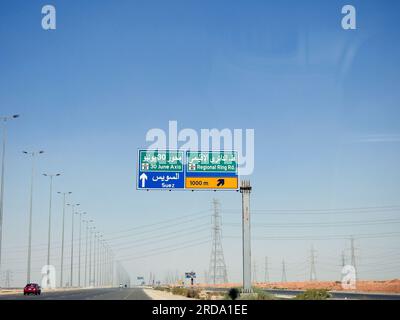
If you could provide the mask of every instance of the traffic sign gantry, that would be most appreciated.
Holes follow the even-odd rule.
[[[197,189],[228,190],[238,190],[238,159],[237,152],[233,151],[186,151],[185,182],[185,188],[193,190]]]
[[[148,190],[153,189],[184,189],[184,163],[183,161],[184,151],[158,150],[139,150],[138,155],[137,189]]]

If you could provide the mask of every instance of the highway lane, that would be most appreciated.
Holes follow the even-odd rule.
[[[100,289],[81,289],[64,291],[50,292],[44,292],[39,296],[24,296],[21,289],[21,294],[14,294],[0,295],[0,300],[151,300],[151,298],[144,292],[142,288],[102,288]],[[344,292],[331,292],[332,296],[332,299],[349,300],[400,300],[400,294],[374,294],[366,293]],[[272,289],[267,289],[263,291],[276,295],[289,296],[293,297],[301,293],[305,291]],[[225,291],[228,289],[216,288],[206,288],[211,291]]]
[[[333,291],[329,291],[332,297],[331,299],[344,300],[400,300],[400,294],[371,293],[353,292]],[[273,295],[293,297],[297,296],[297,295],[306,292],[303,290],[296,290],[274,289],[264,289],[262,290]],[[218,291],[223,292],[229,290],[224,288],[210,288],[204,288],[210,291]]]
[[[39,296],[24,296],[21,289],[21,294],[0,295],[0,300],[151,300],[151,298],[145,294],[142,288],[105,288],[103,289],[90,289],[74,290],[51,292],[44,292]]]

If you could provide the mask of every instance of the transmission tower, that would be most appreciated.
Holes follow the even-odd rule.
[[[212,248],[210,261],[209,272],[209,279],[213,284],[224,283],[228,283],[226,268],[221,240],[222,236],[221,232],[220,215],[220,205],[218,200],[214,199],[213,201],[214,211],[213,218],[212,220],[213,224],[212,228],[213,234]]]
[[[282,264],[282,277],[281,282],[287,282],[286,269],[285,265],[285,261],[283,259]]]
[[[351,244],[351,264],[355,269],[356,267],[356,261],[355,252],[354,239],[352,236],[350,240]]]
[[[341,265],[343,268],[346,264],[345,259],[345,253],[346,252],[342,251],[341,258]]]
[[[4,273],[4,278],[5,288],[9,288],[11,287],[12,277],[12,271],[10,270],[6,270]]]
[[[310,281],[316,281],[317,279],[316,271],[315,260],[315,251],[313,247],[314,246],[311,246],[310,257]]]
[[[253,279],[254,283],[257,283],[258,279],[257,281],[257,266],[255,258],[253,261]]]
[[[354,239],[352,236],[350,240],[351,244],[351,264],[354,268],[356,273],[357,279],[358,277],[357,272],[356,257],[355,250]]]
[[[268,257],[265,257],[265,282],[269,282],[269,278],[268,265]]]

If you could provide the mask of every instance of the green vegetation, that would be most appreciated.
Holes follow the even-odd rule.
[[[195,289],[191,289],[182,287],[175,287],[170,291],[175,295],[181,295],[186,297],[191,298],[199,299],[200,295],[200,291]]]
[[[331,296],[327,289],[308,289],[310,290],[306,290],[304,293],[297,295],[295,299],[300,300],[325,300],[330,298]]]
[[[157,286],[159,287],[154,287],[154,290],[157,290],[166,292],[170,292],[170,288],[169,287],[165,287]]]
[[[171,293],[175,295],[179,295],[186,296],[187,289],[182,287],[174,287],[171,289]]]
[[[276,298],[271,294],[270,294],[259,288],[253,288],[253,293],[249,294],[242,294],[239,299],[240,300],[276,300]]]

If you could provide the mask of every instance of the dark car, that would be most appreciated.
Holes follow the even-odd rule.
[[[38,284],[34,283],[29,283],[31,284],[27,284],[24,288],[24,295],[31,295],[29,294],[40,295],[41,293],[41,288]]]

